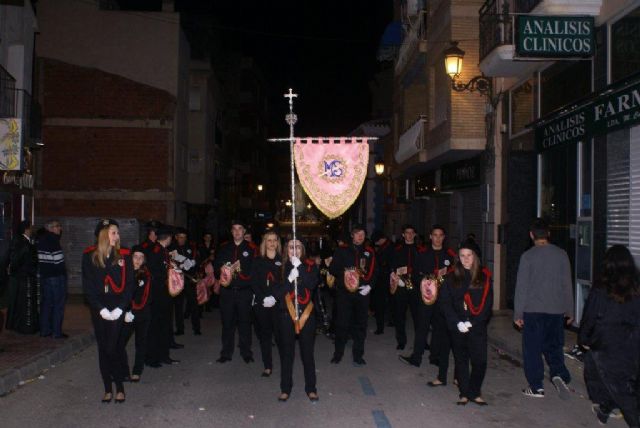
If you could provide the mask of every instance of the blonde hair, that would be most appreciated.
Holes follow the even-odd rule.
[[[277,243],[276,252],[277,256],[282,254],[282,248],[281,241],[277,234],[273,231],[266,231],[262,236],[262,240],[259,249],[261,257],[266,257],[266,240],[267,236],[274,235],[277,239]]]
[[[111,227],[118,228],[115,224],[108,227],[102,228],[99,232],[95,249],[92,255],[92,261],[94,265],[102,268],[106,268],[106,262],[112,251],[114,256],[112,262],[115,265],[121,259],[120,250],[120,241],[118,240],[113,248],[110,246],[109,233]]]
[[[288,250],[289,243],[293,242],[293,239],[291,239],[287,241],[286,246],[286,251],[284,251],[283,258],[283,267],[289,259]],[[298,239],[296,241],[298,242],[301,248],[300,260],[303,261],[305,258],[305,247],[302,242]]]

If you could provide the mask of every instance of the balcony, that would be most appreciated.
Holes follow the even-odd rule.
[[[598,14],[603,0],[486,0],[479,12],[480,68],[485,75],[492,77],[522,77],[528,75],[534,70],[546,66],[549,62],[521,61],[514,61],[515,50],[514,35],[515,15],[520,14],[551,15],[589,15],[593,16]]]
[[[398,52],[398,58],[395,65],[395,74],[397,76],[403,73],[407,66],[411,61],[416,51],[421,50],[426,40],[427,28],[427,13],[425,10],[421,10],[414,18],[409,21],[409,30]]]
[[[16,99],[15,80],[7,70],[0,66],[0,117],[4,118],[9,117],[16,117]]]
[[[11,84],[11,80],[3,77],[0,83],[0,118],[17,118],[22,120],[22,134],[25,147],[36,147],[42,145],[42,133],[41,131],[42,125],[40,104],[33,100],[31,95],[25,90],[21,89],[16,89]],[[0,75],[2,71],[0,66]]]

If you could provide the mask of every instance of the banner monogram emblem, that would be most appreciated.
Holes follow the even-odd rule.
[[[332,219],[341,215],[351,206],[358,196],[366,177],[369,158],[369,146],[366,138],[353,139],[347,144],[348,138],[343,139],[337,144],[331,139],[317,143],[298,138],[294,145],[294,156],[296,169],[301,185],[314,204],[323,214]]]

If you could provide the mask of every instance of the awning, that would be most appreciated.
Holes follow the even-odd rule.
[[[423,131],[426,120],[422,117],[400,136],[398,148],[395,154],[395,159],[398,164],[402,163],[418,153],[423,147]]]
[[[399,48],[403,40],[403,29],[401,21],[393,21],[388,24],[381,38],[377,54],[377,61],[391,61],[395,59]]]

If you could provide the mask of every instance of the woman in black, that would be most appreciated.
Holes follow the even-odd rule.
[[[451,336],[455,365],[455,374],[458,381],[459,397],[457,404],[466,405],[470,400],[479,405],[487,405],[486,401],[481,397],[481,387],[485,376],[487,365],[487,325],[491,314],[493,302],[493,294],[491,284],[491,274],[487,269],[480,266],[476,244],[468,241],[461,244],[458,253],[459,259],[455,264],[453,272],[446,275],[440,294],[440,308],[445,317]],[[471,374],[468,366],[471,365]]]
[[[145,358],[147,350],[147,339],[149,327],[151,319],[151,312],[150,308],[151,304],[150,292],[151,284],[151,275],[145,264],[145,255],[142,246],[134,246],[131,251],[132,264],[135,278],[134,282],[131,305],[131,310],[125,314],[124,332],[122,336],[124,341],[123,348],[125,348],[129,340],[135,331],[135,357],[133,369],[130,378],[131,382],[139,382],[143,371]],[[129,374],[129,368],[128,361],[125,357],[126,373]]]
[[[301,356],[304,370],[305,384],[305,390],[310,400],[314,402],[319,400],[316,388],[316,381],[314,353],[316,320],[313,312],[312,293],[319,281],[319,272],[313,261],[301,262],[305,253],[304,246],[298,241],[291,240],[287,243],[284,263],[283,280],[277,287],[274,294],[278,301],[277,330],[277,341],[280,355],[281,367],[281,393],[278,399],[283,402],[288,400],[292,387],[292,377],[296,335],[298,336]],[[297,284],[297,316],[294,289],[294,283]]]
[[[133,269],[129,250],[121,249],[118,225],[114,220],[104,219],[99,222],[96,228],[97,244],[84,250],[82,262],[82,280],[84,294],[89,304],[99,353],[99,364],[105,391],[102,401],[108,404],[113,398],[112,382],[116,385],[115,402],[120,403],[125,401],[123,382],[127,370],[123,363],[124,344],[120,338],[123,328],[125,311],[130,307],[133,287]]]
[[[269,377],[272,372],[272,341],[277,311],[275,307],[274,287],[281,282],[282,274],[281,246],[279,237],[272,231],[268,231],[263,235],[260,247],[260,258],[255,259],[252,269],[252,287],[255,298],[254,312],[264,368],[262,377]]]
[[[590,291],[582,316],[578,340],[579,344],[591,350],[585,354],[584,365],[584,377],[590,399],[594,404],[593,409],[602,424],[606,423],[611,409],[618,408],[622,411],[626,422],[631,428],[640,426],[638,402],[638,378],[640,366],[640,281],[633,257],[627,248],[621,245],[615,245],[608,249],[604,256],[602,273],[594,284],[594,288]]]

